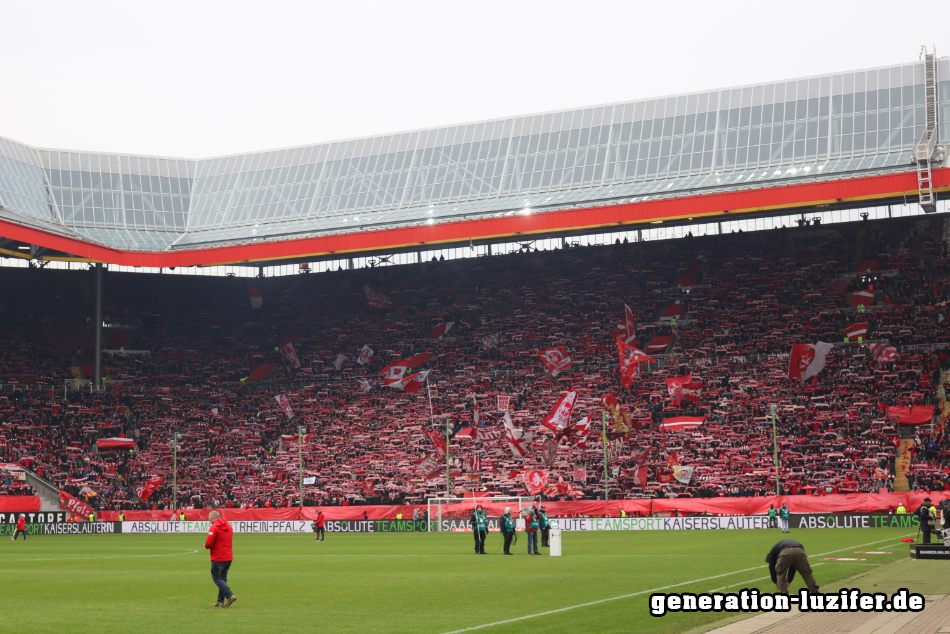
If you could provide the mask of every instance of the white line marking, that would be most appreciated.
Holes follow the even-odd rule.
[[[629,594],[585,603],[535,614],[519,617],[452,631],[444,634],[458,634],[521,621],[605,603],[684,586],[699,583],[705,581],[762,568],[766,566],[756,566],[756,567],[680,583],[658,588],[649,589]],[[859,547],[869,546],[893,539],[893,536],[883,540],[848,547],[815,555],[815,557],[831,554]]]
[[[66,561],[96,559],[96,560],[105,559],[149,558],[162,557],[181,556],[198,553],[198,550],[189,550],[185,552],[150,555],[104,555],[72,556],[45,558],[21,559],[9,560],[7,564],[13,564],[30,561]]]

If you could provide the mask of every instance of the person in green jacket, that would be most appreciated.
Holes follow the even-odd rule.
[[[506,507],[504,513],[500,519],[500,526],[504,541],[504,555],[511,555],[510,550],[510,546],[516,530],[516,523],[510,514],[510,507]]]
[[[770,505],[769,510],[768,508],[769,526],[771,528],[777,528],[777,512],[773,505]]]
[[[487,534],[488,526],[487,514],[481,505],[478,505],[471,515],[471,523],[475,541],[475,554],[485,554],[485,539]]]
[[[783,503],[782,507],[779,510],[779,515],[781,527],[783,533],[788,533],[789,529],[790,511],[787,506],[787,503]]]
[[[527,536],[528,555],[539,555],[537,535],[540,528],[540,520],[537,511],[534,507],[528,507],[528,514],[525,518],[525,529]]]
[[[550,522],[546,513],[545,506],[541,504],[538,514],[540,520],[541,530],[541,547],[549,547]]]

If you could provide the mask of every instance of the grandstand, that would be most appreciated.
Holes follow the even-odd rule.
[[[0,461],[27,469],[25,482],[7,473],[1,483],[9,496],[63,490],[101,511],[183,508],[425,504],[426,498],[446,494],[446,476],[425,478],[417,463],[433,450],[425,431],[449,429],[453,494],[524,495],[526,466],[549,470],[549,498],[626,500],[836,494],[904,489],[942,491],[950,482],[941,371],[949,367],[947,209],[941,194],[950,188],[944,140],[950,137],[950,59],[929,55],[919,63],[245,155],[193,160],[46,150],[0,138],[0,324]],[[541,465],[548,433],[536,424],[567,390],[579,393],[573,417],[594,416],[586,448],[563,445]],[[536,430],[528,459],[516,458],[505,443],[480,443],[478,429],[502,426],[498,397],[509,397],[514,427]],[[610,392],[629,413],[623,455],[605,471],[601,398]],[[416,394],[379,385],[383,366],[424,353],[429,382]],[[802,382],[788,379],[789,350],[820,341],[835,344],[820,375]],[[616,336],[626,337],[625,304],[636,322],[628,342],[652,356],[627,388],[621,387]],[[936,408],[936,423],[903,430],[893,408]],[[559,346],[569,351],[574,365],[557,375],[545,371],[537,352]],[[691,376],[693,399],[670,399],[666,378]],[[666,432],[660,423],[685,416],[704,421],[698,427]],[[165,480],[145,503],[138,488],[155,475]],[[135,448],[103,446],[106,438],[127,438]],[[286,395],[295,417],[288,420],[275,397]],[[364,345],[376,353],[368,364],[356,362]],[[692,478],[673,478],[680,466],[692,467]],[[280,350],[290,341],[300,367]],[[611,421],[609,443],[623,430]],[[902,438],[910,454],[898,461]]]

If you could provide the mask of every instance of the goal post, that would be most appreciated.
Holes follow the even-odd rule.
[[[514,518],[518,517],[523,509],[532,505],[535,501],[535,497],[525,496],[496,496],[481,498],[457,498],[435,497],[427,499],[427,507],[429,523],[428,530],[432,532],[440,532],[452,529],[443,527],[443,521],[454,521],[457,525],[469,519],[471,514],[477,506],[481,505],[487,513],[489,519],[498,519],[503,515],[505,507],[510,507]]]

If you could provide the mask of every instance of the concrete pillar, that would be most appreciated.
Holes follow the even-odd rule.
[[[101,262],[95,265],[95,341],[94,372],[95,372],[93,384],[97,387],[102,386],[102,309],[103,287],[103,271]]]

